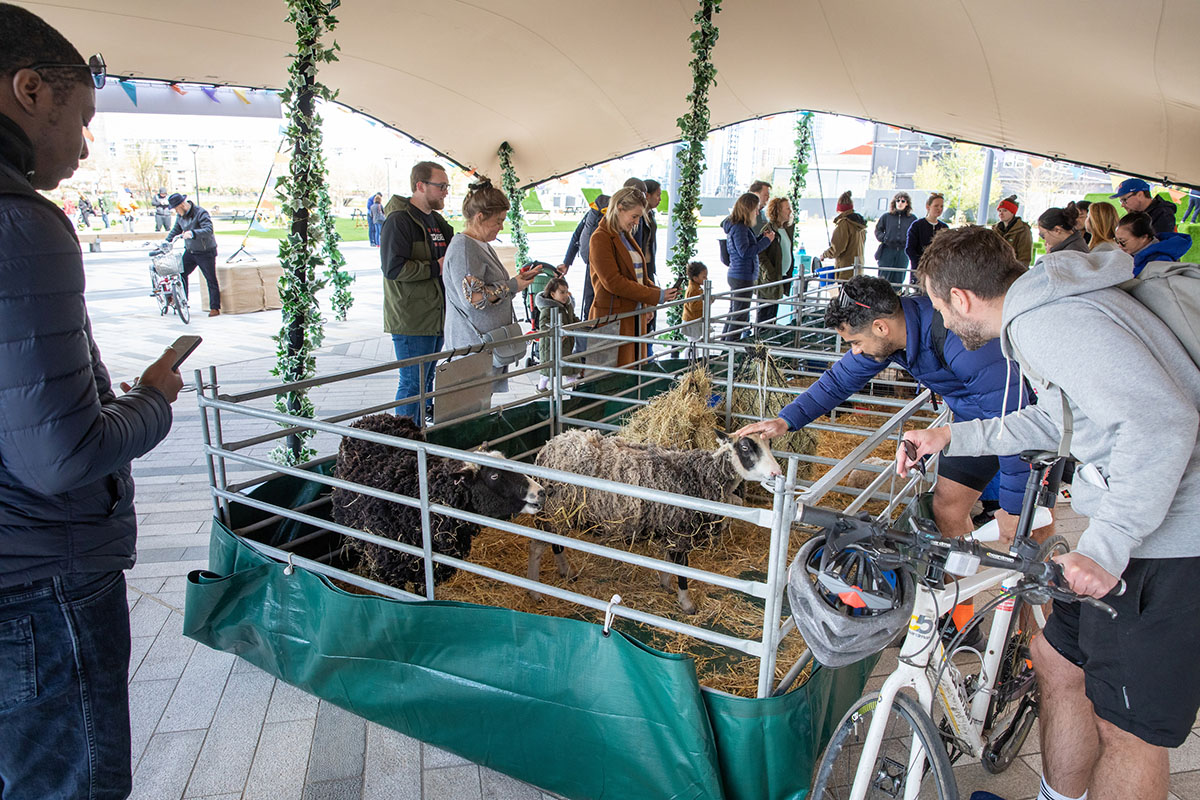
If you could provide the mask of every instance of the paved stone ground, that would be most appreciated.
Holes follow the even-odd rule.
[[[139,527],[139,562],[128,574],[133,646],[130,674],[135,799],[156,800],[188,798],[321,800],[384,798],[406,800],[546,800],[550,794],[369,722],[288,685],[229,654],[216,652],[181,636],[186,574],[207,567],[208,535],[212,512],[194,394],[183,394],[175,407],[175,425],[169,438],[135,465]],[[279,327],[279,312],[208,318],[197,315],[187,329],[172,318],[159,319],[144,289],[146,260],[140,253],[118,252],[85,255],[89,280],[88,301],[98,342],[115,378],[131,378],[180,332],[200,333],[206,340],[188,367],[217,362],[222,391],[237,391],[270,383],[272,336]],[[375,251],[354,243],[345,247],[351,268],[360,275],[350,322],[330,324],[317,369],[324,373],[391,360],[390,341],[380,336],[381,302]],[[976,764],[956,767],[963,798],[982,788],[1013,800],[1035,797],[1038,782],[1040,745],[1034,735],[1017,763],[1003,776],[986,775]],[[322,416],[389,400],[394,394],[394,376],[390,372],[345,386],[316,390],[314,397]],[[1186,744],[1172,753],[1172,798],[1200,800],[1200,741],[1194,731]],[[534,237],[534,254],[550,261],[565,247],[565,236]],[[263,430],[246,420],[227,420],[227,439]],[[1059,525],[1077,537],[1084,521],[1068,516]],[[880,683],[892,663],[885,657],[872,680]],[[230,464],[230,481],[253,474]],[[319,450],[332,452],[333,439],[317,439]],[[715,265],[715,236],[705,244]],[[237,241],[221,243],[223,252],[232,252]]]

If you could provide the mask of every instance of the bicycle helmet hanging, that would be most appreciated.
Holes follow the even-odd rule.
[[[848,547],[837,553],[825,554],[825,536],[815,536],[803,545],[789,568],[787,593],[794,621],[816,660],[825,667],[835,668],[849,665],[882,650],[908,625],[915,597],[913,578],[907,570],[881,570],[870,554],[854,547]]]

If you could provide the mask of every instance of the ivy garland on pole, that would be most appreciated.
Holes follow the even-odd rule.
[[[693,75],[693,88],[686,98],[691,110],[688,114],[676,120],[683,139],[678,155],[680,183],[675,189],[676,197],[671,217],[677,233],[677,243],[668,261],[676,281],[685,276],[688,263],[694,258],[697,242],[696,213],[700,209],[699,195],[701,178],[705,169],[704,145],[709,132],[708,92],[715,83],[716,69],[712,62],[712,54],[719,32],[712,19],[720,10],[721,0],[700,0],[700,8],[693,20],[697,27],[689,36],[694,57],[690,63]],[[673,306],[668,312],[668,325],[673,326],[680,324],[682,311],[680,306]],[[676,330],[670,334],[670,338],[681,338]]]
[[[808,160],[811,154],[812,142],[812,112],[808,111],[798,112],[796,123],[794,144],[795,148],[795,153],[790,163],[791,169],[791,176],[789,198],[793,216],[793,224],[798,223],[799,201],[806,186],[806,176],[808,169]]]
[[[342,319],[351,303],[348,286],[352,278],[341,269],[345,262],[337,246],[329,195],[325,186],[326,166],[322,151],[321,118],[315,111],[315,99],[333,101],[337,94],[315,79],[319,64],[336,61],[337,43],[328,48],[321,45],[322,34],[333,29],[338,21],[330,13],[332,5],[320,0],[288,0],[288,22],[295,26],[298,46],[289,70],[289,82],[280,95],[290,114],[286,135],[291,151],[289,170],[275,188],[284,213],[292,218],[290,233],[280,242],[279,253],[283,274],[279,280],[283,326],[276,338],[278,362],[272,373],[286,382],[300,381],[315,375],[315,351],[323,342],[324,328],[316,295],[327,283],[316,275],[322,264],[327,266],[327,279],[335,285],[334,308]],[[314,433],[309,429],[288,436],[285,444],[273,450],[272,457],[283,463],[301,463],[315,456],[315,451],[304,444]],[[311,418],[316,411],[306,391],[298,390],[276,397],[276,408],[284,413]]]
[[[522,212],[522,201],[525,193],[519,189],[517,176],[511,161],[513,150],[508,142],[503,142],[498,151],[502,173],[502,187],[510,202],[510,206],[507,217],[511,230],[512,241],[517,249],[516,262],[519,267],[529,263],[527,238],[525,233]]]

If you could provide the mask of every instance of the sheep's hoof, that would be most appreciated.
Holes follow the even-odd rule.
[[[578,573],[572,574],[565,553],[555,553],[555,560],[557,571],[560,577],[566,580],[573,581],[578,575]]]
[[[674,591],[675,589],[674,582],[675,576],[669,573],[659,571],[660,584],[665,591]]]
[[[541,604],[543,598],[541,594],[537,592],[531,590],[527,590],[528,597],[535,603]]]
[[[678,600],[681,608],[684,613],[689,615],[693,615],[697,613],[697,608],[691,600],[687,589],[678,591]]]

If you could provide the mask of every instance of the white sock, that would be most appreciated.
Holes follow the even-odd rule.
[[[1086,800],[1087,796],[1087,791],[1077,798],[1073,798],[1056,791],[1050,787],[1044,775],[1042,776],[1038,800]]]

